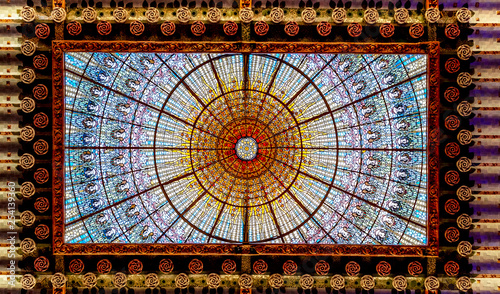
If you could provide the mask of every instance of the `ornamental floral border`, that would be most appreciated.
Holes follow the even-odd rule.
[[[53,128],[52,132],[53,142],[52,164],[53,206],[52,222],[53,230],[53,254],[58,255],[89,254],[93,255],[116,254],[168,255],[207,254],[232,255],[237,254],[287,255],[359,255],[382,256],[438,256],[439,222],[438,202],[439,194],[439,83],[440,79],[439,68],[439,42],[402,43],[288,43],[268,42],[264,43],[242,42],[140,42],[118,41],[56,41],[52,43]],[[428,107],[428,225],[427,232],[428,242],[427,246],[314,245],[307,244],[249,245],[178,244],[64,244],[64,116],[63,94],[64,84],[63,68],[64,64],[64,53],[73,51],[122,52],[245,52],[320,53],[410,53],[429,54],[428,70],[428,86],[429,92]]]

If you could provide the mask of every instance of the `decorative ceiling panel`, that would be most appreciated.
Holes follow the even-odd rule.
[[[429,230],[429,140],[428,136],[430,87],[429,54],[381,54],[287,53],[144,52],[94,52],[71,50],[62,55],[59,65],[63,66],[64,134],[64,169],[58,171],[64,180],[64,225],[62,242],[70,246],[95,243],[160,245],[229,244],[228,254],[240,245],[258,246],[291,244],[295,251],[303,245],[312,244],[332,250],[350,245],[388,250],[389,246],[414,248],[399,254],[426,254],[420,249],[435,245],[434,229]]]

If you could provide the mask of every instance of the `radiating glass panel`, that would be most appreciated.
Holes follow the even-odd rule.
[[[427,119],[428,95],[427,56],[414,54],[293,54],[117,53],[65,52],[65,242],[70,243],[234,243],[289,243],[399,245],[427,245]]]

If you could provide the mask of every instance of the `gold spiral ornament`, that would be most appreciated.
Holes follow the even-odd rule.
[[[35,136],[35,130],[31,126],[27,126],[23,128],[22,127],[20,134],[21,139],[24,141],[28,142],[33,140]]]
[[[112,267],[112,263],[107,259],[101,259],[97,264],[97,271],[101,274],[107,274],[111,271]]]
[[[313,277],[311,275],[307,274],[300,276],[300,278],[299,283],[302,289],[306,290],[311,289],[313,288],[314,282],[315,282]]]
[[[203,270],[203,263],[201,260],[197,259],[193,259],[189,264],[188,266],[191,273],[194,274],[200,274]]]
[[[458,218],[457,216],[457,224],[460,229],[470,229],[470,228],[472,225],[472,219],[469,215],[464,213],[465,214],[461,214]]]
[[[23,182],[21,186],[20,191],[24,198],[29,198],[35,194],[36,190],[34,184],[31,182]]]
[[[472,106],[470,103],[466,101],[462,101],[457,107],[457,112],[463,117],[467,117],[471,115],[472,113]]]
[[[472,288],[472,284],[470,278],[466,276],[462,276],[456,280],[456,284],[457,288],[461,291],[466,292]]]
[[[24,22],[31,22],[35,20],[36,16],[36,12],[34,8],[28,6],[24,6],[21,11],[20,14],[21,17]]]
[[[66,27],[67,32],[72,36],[76,36],[80,34],[82,31],[82,27],[81,23],[80,23],[76,21],[72,21],[68,23]]]
[[[358,263],[354,261],[351,261],[347,263],[345,267],[346,273],[350,276],[354,276],[358,275],[361,269],[359,264]]]
[[[298,33],[300,28],[298,24],[297,23],[293,21],[290,21],[286,23],[284,29],[285,33],[290,36],[296,36]]]
[[[458,161],[457,159],[456,165],[459,171],[464,173],[469,171],[471,170],[472,162],[469,158],[465,157],[461,157]]]
[[[457,251],[461,256],[466,257],[470,256],[472,253],[472,245],[470,242],[466,241],[461,241],[458,245],[457,247]]]
[[[304,23],[309,24],[314,22],[316,18],[316,12],[313,8],[309,7],[308,7],[304,9],[301,14],[302,20]]]
[[[155,273],[151,273],[147,275],[146,275],[145,279],[145,283],[146,287],[151,288],[156,288],[159,284],[159,279],[157,274]]]
[[[463,44],[457,48],[457,55],[459,59],[463,60],[467,60],[471,57],[473,53],[471,47],[466,44]]]
[[[462,186],[458,188],[456,193],[459,200],[464,201],[468,201],[471,199],[472,191],[468,186],[462,185],[464,186]]]
[[[29,254],[35,251],[36,247],[36,244],[34,240],[30,238],[26,238],[21,241],[20,246],[21,249],[24,254]]]
[[[97,20],[97,14],[96,10],[92,7],[87,7],[82,11],[82,15],[83,21],[87,23],[91,23]]]
[[[21,224],[24,226],[28,227],[32,226],[35,222],[36,221],[36,217],[32,212],[27,210],[27,211],[22,212],[20,216]]]
[[[395,290],[396,289],[398,291],[402,291],[406,290],[407,286],[407,280],[403,275],[399,275],[395,277],[394,278],[392,284]]]
[[[50,280],[54,288],[62,288],[66,285],[67,279],[65,275],[61,273],[55,273],[51,278]]]
[[[270,287],[274,289],[278,289],[282,287],[284,283],[283,277],[279,274],[275,273],[277,274],[272,274],[269,279],[268,283]]]
[[[465,88],[466,88],[472,84],[472,77],[469,73],[465,72],[461,72],[457,77],[457,83],[460,87]]]
[[[179,22],[184,23],[189,22],[187,21],[191,20],[191,14],[190,10],[186,7],[180,7],[176,12],[176,16]]]
[[[344,288],[345,286],[345,280],[343,276],[338,274],[337,274],[333,276],[332,277],[330,281],[330,285],[334,290],[338,291]]]
[[[378,20],[379,19],[379,15],[378,11],[374,8],[369,8],[365,10],[364,15],[364,19],[366,23],[371,24],[375,24]]]
[[[438,279],[434,276],[429,276],[425,279],[424,283],[425,289],[429,291],[434,291],[439,289],[440,283]]]
[[[38,100],[42,100],[46,99],[48,95],[48,91],[47,87],[43,84],[39,84],[32,88],[33,97]]]
[[[208,12],[207,15],[208,20],[212,23],[216,23],[220,21],[221,19],[222,14],[220,10],[221,9],[219,9],[215,7],[211,7]]]
[[[35,163],[35,159],[33,155],[26,153],[20,157],[19,162],[20,166],[24,169],[29,169],[33,167]]]
[[[344,23],[347,17],[346,11],[344,8],[338,7],[334,9],[332,13],[332,19],[336,24],[340,24]]]
[[[273,23],[280,23],[284,18],[284,10],[279,7],[274,7],[271,11],[269,15],[270,18]]]
[[[21,101],[21,108],[24,113],[30,113],[35,109],[36,105],[35,101],[32,98],[26,97]]]
[[[184,273],[179,273],[175,278],[175,284],[176,288],[184,289],[188,287],[189,285],[189,279],[188,275]]]
[[[253,277],[250,275],[246,274],[242,274],[239,278],[238,281],[238,285],[239,283],[240,288],[245,289],[251,289],[253,285]]]
[[[472,16],[472,12],[467,8],[463,7],[463,8],[458,9],[455,14],[457,21],[461,23],[468,23],[470,20]]]
[[[249,23],[253,20],[254,14],[253,10],[249,8],[244,8],[239,11],[239,17],[241,21],[245,23]]]
[[[48,226],[43,224],[39,224],[35,229],[34,231],[35,235],[39,240],[43,240],[47,239],[50,233],[50,230]]]
[[[36,279],[33,275],[29,274],[25,274],[21,279],[21,288],[25,290],[30,290],[34,288],[36,284]]]
[[[37,183],[42,184],[46,183],[49,179],[50,176],[48,171],[46,169],[42,168],[38,168],[35,172],[33,176],[33,177]]]
[[[395,10],[394,17],[395,21],[399,24],[405,24],[407,21],[409,17],[409,13],[407,9],[405,8],[398,8]]]
[[[91,272],[87,273],[82,277],[82,283],[85,287],[90,288],[92,288],[96,286],[97,284],[97,278],[95,274]]]
[[[45,128],[49,123],[49,119],[47,115],[45,113],[41,112],[39,113],[37,113],[33,118],[33,125],[38,128]]]
[[[54,22],[59,23],[63,23],[66,18],[66,10],[63,8],[59,7],[55,7],[51,12],[51,18]]]
[[[82,26],[80,22],[74,21],[72,21],[67,24],[66,29],[69,35],[70,34],[71,36],[75,36],[79,35],[82,31]],[[48,64],[48,61],[47,62]],[[36,68],[36,65],[35,66]]]
[[[125,23],[128,18],[128,12],[125,8],[121,7],[117,7],[113,12],[113,17],[116,22],[121,23]]]
[[[221,279],[219,275],[215,273],[212,273],[207,276],[207,286],[211,289],[215,289],[219,287],[221,283]]]
[[[69,263],[69,267],[68,268],[71,273],[78,275],[84,270],[85,266],[84,262],[80,259],[74,259]]]
[[[364,290],[368,291],[374,288],[375,284],[374,278],[370,275],[366,275],[361,278],[361,283],[360,281],[361,286]]]
[[[196,36],[200,36],[204,34],[206,30],[206,28],[205,24],[201,21],[194,21],[191,26],[191,32]]]
[[[466,130],[462,130],[458,133],[457,138],[458,140],[461,145],[467,145],[471,143],[472,141],[472,134],[470,131]]]
[[[50,33],[50,28],[47,24],[43,23],[42,23],[35,25],[35,36],[40,39],[45,39],[49,37]]]
[[[32,56],[36,51],[36,44],[33,42],[29,40],[26,40],[21,44],[20,49],[22,54],[26,56]]]
[[[149,7],[147,11],[145,13],[146,18],[149,23],[155,23],[159,21],[160,17],[160,13],[158,9],[154,7]]]
[[[36,69],[41,70],[43,70],[47,68],[49,62],[48,57],[44,54],[39,54],[33,57],[33,65]],[[35,44],[35,48],[36,50],[36,46]]]
[[[26,84],[30,84],[34,82],[36,78],[36,76],[34,70],[29,68],[24,68],[20,76],[21,81]]]
[[[127,275],[121,272],[117,272],[113,277],[112,281],[113,285],[117,288],[121,288],[125,287],[127,280]]]
[[[440,19],[441,15],[441,14],[438,8],[432,7],[425,12],[425,16],[426,20],[430,23],[435,23]]]

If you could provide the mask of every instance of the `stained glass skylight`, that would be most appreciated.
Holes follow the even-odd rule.
[[[65,150],[64,195],[64,243],[258,244],[262,243],[300,244],[427,245],[428,220],[427,124],[428,114],[428,56],[424,54],[298,54],[210,53],[139,53],[65,52],[64,57],[64,146]]]

